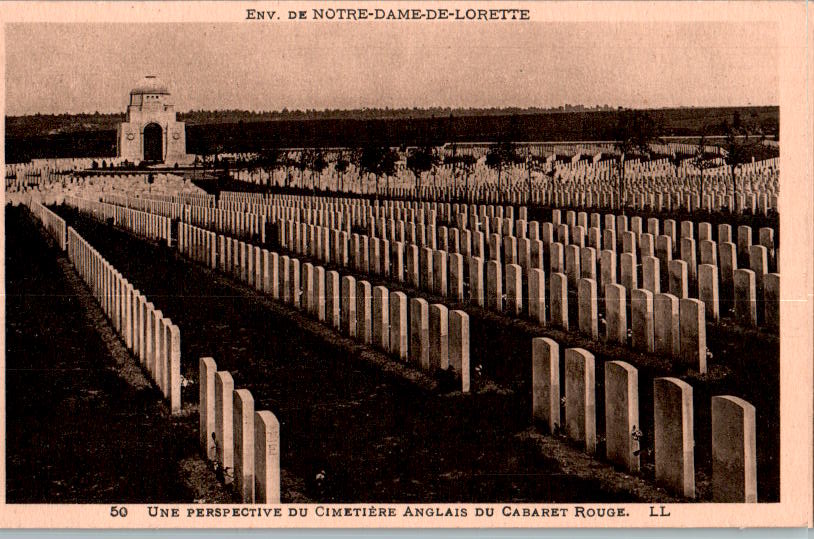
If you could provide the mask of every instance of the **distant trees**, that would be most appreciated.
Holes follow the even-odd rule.
[[[379,146],[368,146],[361,149],[359,157],[359,167],[361,172],[370,175],[374,175],[376,186],[376,195],[378,198],[378,189],[381,176],[385,176],[387,183],[386,188],[389,193],[389,179],[396,171],[396,164],[398,160],[398,156],[397,152],[389,147]]]
[[[284,185],[287,189],[291,184],[291,175],[290,171],[292,167],[298,167],[298,160],[292,158],[289,154],[289,152],[284,152],[281,156],[279,162],[279,166],[285,170],[285,178]]]
[[[532,154],[529,146],[526,146],[526,155],[525,159],[526,163],[528,194],[528,203],[531,203],[533,196],[533,189],[531,176],[533,172],[538,173],[544,173],[545,169],[545,159],[541,156],[536,156]]]
[[[618,165],[618,191],[619,203],[625,211],[623,203],[625,189],[625,161],[628,156],[636,155],[649,157],[651,153],[650,145],[658,140],[661,129],[650,113],[641,111],[624,111],[619,114],[617,125],[614,130],[615,147],[620,154]]]
[[[495,143],[491,145],[486,155],[486,165],[490,168],[498,172],[498,192],[500,192],[502,186],[501,181],[502,177],[502,173],[504,169],[523,160],[516,152],[514,144],[510,142],[505,141]]]
[[[313,174],[317,174],[317,182],[320,179],[322,174],[328,165],[327,161],[322,150],[318,149],[312,152],[310,161],[309,162],[309,166],[312,176],[312,186],[314,190],[322,187],[314,184]]]
[[[434,147],[428,146],[418,148],[414,148],[409,151],[406,161],[406,166],[412,173],[416,180],[416,188],[420,190],[421,184],[421,175],[431,170],[440,163],[440,159],[435,154]]]
[[[265,148],[260,150],[254,164],[258,166],[272,171],[278,167],[280,163],[281,151],[277,148]]]
[[[477,160],[473,155],[466,154],[458,157],[459,168],[463,170],[465,181],[464,187],[468,192],[469,186],[469,179],[476,166]]]
[[[341,151],[337,160],[334,166],[334,169],[338,175],[338,190],[342,192],[344,176],[345,172],[349,169],[351,163],[350,159],[346,156],[345,151]]]
[[[461,172],[464,178],[464,186],[468,191],[469,178],[475,167],[477,160],[472,154],[458,154],[455,147],[453,147],[453,155],[447,156],[443,159],[444,164],[452,165],[453,169],[453,173],[456,178]]]
[[[669,162],[673,168],[674,175],[678,177],[678,170],[683,162],[683,158],[678,154],[674,151],[667,155],[668,162]]]
[[[730,168],[733,195],[737,201],[737,183],[735,175],[736,169],[751,161],[754,155],[761,151],[766,136],[761,126],[756,123],[743,121],[739,112],[735,111],[731,125],[726,119],[721,126],[726,134],[724,148],[725,152],[724,157],[725,162]]]
[[[298,157],[296,160],[296,167],[299,171],[299,187],[305,188],[305,171],[309,169],[310,164],[313,159],[313,151],[309,149],[301,149]]]
[[[692,167],[699,171],[700,175],[698,189],[699,187],[699,196],[703,203],[704,175],[705,171],[712,168],[716,168],[718,165],[714,160],[716,156],[707,153],[706,150],[707,141],[705,129],[700,138],[691,161]]]

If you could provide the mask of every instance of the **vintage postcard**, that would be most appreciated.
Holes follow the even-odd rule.
[[[804,2],[257,2],[10,2],[0,5],[3,58],[3,338],[0,383],[0,527],[195,528],[805,527],[812,524],[814,272],[812,128],[814,21]]]

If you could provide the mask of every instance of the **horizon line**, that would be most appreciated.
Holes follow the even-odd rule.
[[[189,109],[175,112],[181,114],[200,112],[229,112],[234,111],[255,114],[291,114],[296,112],[305,113],[309,111],[323,114],[327,113],[373,111],[396,111],[413,110],[424,112],[436,109],[454,111],[484,111],[518,109],[524,111],[535,109],[545,112],[613,112],[621,110],[632,110],[649,111],[679,109],[718,109],[779,107],[779,104],[757,104],[749,103],[737,105],[730,104],[724,105],[669,105],[654,107],[634,107],[618,105],[588,105],[572,104],[552,106],[544,106],[530,105],[526,106],[512,105],[486,107],[464,106],[455,107],[445,106],[426,106],[418,107],[414,106],[386,107],[339,108],[333,109],[326,108],[318,109],[311,108],[299,109],[273,110],[262,110],[238,108],[206,109]],[[107,112],[103,111],[59,112],[27,112],[19,114],[4,113],[6,118],[15,118],[40,115],[45,116],[111,115],[126,114],[126,110]],[[583,107],[584,110],[573,110],[576,107]],[[571,110],[564,110],[567,105]]]

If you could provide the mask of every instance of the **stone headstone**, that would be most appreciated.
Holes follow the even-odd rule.
[[[671,260],[669,263],[669,292],[680,299],[687,298],[689,294],[688,290],[687,263],[682,260]]]
[[[659,235],[660,228],[659,227],[659,223],[658,219],[654,218],[649,218],[647,221],[647,232],[655,237]]]
[[[585,443],[586,451],[590,454],[594,454],[596,450],[595,383],[595,374],[594,355],[585,350],[580,348],[570,348],[565,350],[565,374],[566,378],[565,387],[566,411],[565,424],[567,436],[572,440]]]
[[[732,396],[712,396],[712,502],[757,503],[756,427],[754,406],[740,398]]]
[[[528,299],[528,308],[529,318],[533,321],[541,325],[545,323],[546,319],[545,286],[545,277],[542,269],[531,269],[529,274],[528,281],[529,296]]]
[[[457,310],[449,311],[449,334],[448,338],[449,350],[449,366],[461,379],[462,392],[467,394],[470,390],[470,362],[469,352],[470,346],[469,323],[469,316],[463,311]]]
[[[578,308],[579,328],[582,333],[589,336],[594,340],[598,339],[598,317],[597,294],[596,280],[583,278],[578,281]]]
[[[234,384],[231,374],[227,371],[217,371],[215,375],[215,434],[216,458],[224,474],[226,484],[233,483],[234,473],[233,414],[233,398]]]
[[[741,258],[745,258],[749,256],[749,251],[752,244],[752,228],[747,225],[742,225],[738,227],[737,246],[738,256]]]
[[[681,230],[680,237],[685,238],[694,239],[694,223],[691,221],[685,221],[687,220],[681,222],[680,227],[681,225]]]
[[[254,432],[255,454],[255,502],[259,504],[280,504],[280,425],[276,417],[269,411],[255,411],[255,428]]]
[[[653,295],[650,291],[642,289],[635,289],[631,291],[631,315],[632,345],[634,349],[640,350],[646,352],[653,352],[654,345]]]
[[[695,241],[691,238],[682,238],[680,244],[681,260],[685,262],[687,267],[687,271],[688,285],[691,287],[697,283],[697,266]]]
[[[669,268],[669,263],[672,259],[673,244],[670,236],[665,235],[657,236],[656,243],[656,255],[659,259],[662,267]]]
[[[604,294],[605,288],[608,284],[616,284],[617,280],[616,269],[616,256],[614,251],[608,250],[602,250],[600,257],[600,292]]]
[[[236,490],[244,503],[254,503],[255,487],[255,459],[254,452],[255,448],[254,441],[255,428],[254,421],[254,401],[250,392],[245,389],[238,389],[233,392],[234,463],[235,467],[234,474]]]
[[[621,256],[621,283],[628,292],[638,288],[638,283],[637,266],[635,256],[631,253],[623,253]]]
[[[604,229],[602,236],[603,239],[602,244],[602,249],[614,252],[616,252],[616,236],[615,229]]]
[[[405,281],[411,286],[415,288],[419,288],[421,283],[419,271],[420,267],[419,252],[418,246],[414,244],[409,244],[405,246]]]
[[[444,297],[446,297],[448,293],[447,272],[447,255],[446,251],[438,250],[432,251],[433,278],[432,278],[434,294]]]
[[[544,423],[550,432],[554,432],[560,428],[560,387],[559,364],[560,358],[559,345],[554,340],[545,337],[533,338],[532,345],[532,411],[533,419]]]
[[[606,324],[605,333],[605,337],[608,342],[616,343],[622,345],[627,345],[627,296],[626,291],[621,285],[615,284],[608,284],[605,289],[605,320]]]
[[[660,269],[660,262],[658,258],[651,256],[642,258],[642,264],[643,288],[648,290],[655,294],[660,293],[660,284],[661,280]]]
[[[425,247],[420,250],[420,287],[424,290],[432,293],[434,284],[433,277],[434,277],[433,270],[433,251],[430,247]]]
[[[756,286],[755,275],[753,271],[746,269],[737,269],[734,273],[734,301],[735,317],[738,322],[743,325],[752,327],[757,325],[756,298]]]
[[[581,277],[596,280],[597,277],[596,272],[596,250],[590,247],[585,247],[580,250],[580,271]]]
[[[341,307],[340,311],[342,332],[351,337],[356,337],[357,333],[357,317],[356,313],[357,303],[356,295],[357,291],[356,281],[353,276],[343,276],[341,283]]]
[[[669,293],[659,293],[654,296],[654,349],[657,354],[670,358],[675,358],[679,357],[680,351],[680,333],[679,324],[680,320],[679,311],[679,298]]]
[[[706,333],[705,310],[704,303],[697,299],[684,298],[679,301],[680,320],[679,324],[680,336],[680,357],[683,364],[702,374],[707,372],[706,357]]]
[[[489,260],[487,264],[487,307],[492,310],[500,312],[503,308],[502,271],[500,263],[495,260]]]
[[[655,473],[656,481],[664,485],[671,493],[688,498],[695,498],[694,436],[693,429],[693,389],[687,383],[675,378],[654,379],[654,429]]]
[[[560,243],[551,243],[550,248],[549,273],[565,273],[564,256],[564,246]]]
[[[458,253],[449,254],[449,295],[452,299],[454,301],[460,302],[464,300],[464,269],[463,256]]]
[[[412,298],[410,301],[410,342],[409,346],[410,358],[410,362],[428,371],[429,368],[429,318],[428,305],[427,301],[422,298]]]
[[[177,325],[170,325],[168,335],[167,354],[167,371],[166,375],[167,383],[167,396],[170,401],[170,409],[172,414],[179,414],[181,410],[181,354],[180,331]]]
[[[389,321],[389,292],[387,288],[383,286],[377,286],[373,288],[372,315],[372,342],[374,346],[386,352],[389,351],[390,334]]]
[[[408,360],[408,341],[407,318],[407,296],[402,292],[391,292],[389,300],[389,321],[390,335],[389,339],[391,352],[402,360]]]
[[[449,365],[449,312],[447,307],[441,304],[434,304],[429,306],[429,366],[430,370],[446,370]]]
[[[217,370],[216,364],[213,358],[209,357],[199,358],[199,434],[201,447],[204,453],[209,460],[215,460],[217,455],[215,451],[216,445],[213,440],[213,435],[215,431],[215,374]]]
[[[643,260],[646,257],[655,256],[655,248],[654,235],[647,233],[640,235],[639,239],[640,253]]]
[[[568,285],[570,289],[576,289],[578,280],[580,279],[581,272],[580,247],[575,244],[565,246],[565,270],[568,280]]]
[[[289,261],[289,297],[293,306],[298,309],[301,307],[301,296],[302,296],[300,280],[300,261],[296,258],[291,258]]]
[[[639,451],[640,447],[639,438],[633,434],[642,428],[639,419],[638,384],[638,371],[630,364],[620,361],[607,361],[604,366],[605,388],[605,420],[606,454],[608,460],[629,472],[635,473],[639,471],[640,465]]]
[[[698,279],[699,299],[705,304],[705,314],[708,319],[717,322],[720,317],[720,313],[718,283],[718,270],[716,266],[708,264],[702,264],[698,266]]]
[[[372,344],[372,293],[371,284],[366,281],[357,281],[356,300],[356,337],[365,344]]]
[[[340,330],[340,286],[339,275],[337,271],[331,270],[326,273],[325,278],[325,320],[329,326]]]
[[[556,327],[567,330],[569,326],[568,313],[567,279],[565,275],[561,273],[553,273],[550,279],[550,307],[551,323]]]
[[[506,275],[505,279],[506,291],[506,303],[505,308],[508,313],[514,316],[520,316],[523,310],[522,269],[518,264],[510,264],[506,266]]]
[[[712,240],[712,227],[710,223],[706,222],[703,222],[698,224],[698,238],[699,242],[707,240]]]
[[[702,240],[699,242],[700,264],[707,264],[717,266],[717,245],[715,242],[708,240]]]
[[[756,296],[758,301],[763,300],[764,278],[765,274],[769,272],[768,267],[768,255],[766,247],[759,245],[752,245],[749,250],[749,268],[755,273]]]

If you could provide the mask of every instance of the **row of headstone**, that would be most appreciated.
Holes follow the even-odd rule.
[[[67,230],[65,221],[60,217],[37,201],[31,201],[29,208],[32,213],[43,225],[55,240],[60,249],[65,250],[67,242]]]
[[[369,183],[353,168],[343,175],[344,186],[330,167],[317,178],[310,177],[311,184],[337,191],[362,193],[373,192],[386,195],[418,199],[441,199],[464,198],[480,201],[526,201],[540,203],[562,202],[572,205],[578,200],[584,207],[617,207],[616,167],[606,160],[582,159],[576,153],[569,163],[556,162],[552,168],[557,178],[553,180],[540,173],[527,171],[524,165],[508,167],[500,172],[505,180],[501,183],[497,174],[480,162],[464,175],[455,173],[454,167],[436,167],[432,176],[432,185],[417,187],[418,180],[407,170],[398,170],[385,187]],[[736,180],[740,185],[737,198],[730,188],[732,180],[728,166],[705,172],[707,180],[699,185],[698,174],[686,164],[677,170],[666,159],[644,163],[630,160],[625,163],[626,175],[623,195],[628,204],[643,208],[647,206],[662,209],[666,198],[668,208],[685,206],[691,211],[698,208],[719,209],[723,204],[733,212],[758,207],[763,211],[776,207],[777,159],[757,162],[739,170]],[[261,185],[287,185],[290,181],[288,171],[266,174],[232,170],[232,174],[241,181],[247,181]],[[306,187],[302,176],[296,176],[293,183]],[[641,196],[645,189],[652,198]],[[715,197],[727,200],[715,202]],[[737,202],[736,198],[751,199]]]
[[[227,234],[234,235],[244,238],[258,237],[265,244],[266,222],[265,215],[227,210],[210,207],[208,199],[200,200],[201,205],[185,203],[147,200],[130,197],[126,195],[108,195],[102,199],[125,208],[137,208],[141,211],[162,215],[201,227],[208,228]]]
[[[184,207],[182,204],[165,200],[156,200],[152,198],[134,197],[127,193],[123,194],[119,193],[104,193],[100,198],[102,202],[123,206],[142,211],[175,219],[180,219]]]
[[[201,448],[207,459],[216,463],[226,484],[232,484],[243,502],[251,504],[279,504],[281,491],[280,450],[280,423],[273,413],[267,410],[256,411],[253,396],[247,389],[235,389],[233,379],[229,371],[218,371],[214,358],[206,357],[199,360],[199,428]]]
[[[258,237],[262,243],[265,243],[266,227],[266,216],[254,213],[248,213],[212,208],[197,208],[193,206],[187,206],[182,213],[182,220],[200,227],[212,229],[218,232],[244,238]]]
[[[689,368],[704,373],[707,367],[706,318],[717,319],[718,308],[717,275],[713,268],[700,267],[700,289],[704,301],[687,297],[686,272],[673,271],[669,293],[655,293],[651,290],[625,287],[615,283],[615,271],[609,279],[604,256],[600,282],[604,289],[605,339],[623,345],[628,343],[627,331],[630,327],[632,347],[644,351],[673,357]],[[298,227],[290,227],[291,234],[280,243],[302,254],[319,257],[322,247],[331,245],[329,237],[338,238],[339,259],[323,258],[328,262],[349,266],[356,271],[387,276],[444,297],[462,300],[464,287],[463,259],[462,255],[408,245],[405,262],[403,245],[397,242],[390,253],[386,241],[375,238],[369,244],[367,236],[354,234],[354,249],[344,255],[348,248],[347,234],[300,223]],[[486,262],[485,282],[483,260],[474,256],[470,261],[469,284],[470,302],[517,316],[523,312],[542,325],[547,317],[544,270],[532,268],[527,278],[519,265],[509,264],[505,271],[497,261]],[[577,278],[578,330],[595,339],[599,339],[598,298],[596,279]],[[551,323],[568,330],[568,278],[563,273],[553,273],[550,280],[549,309]],[[751,270],[736,270],[735,305],[736,319],[747,325],[755,325],[757,300],[754,286],[742,285],[740,276]],[[768,274],[764,306],[767,324],[776,328],[779,323],[779,278]],[[644,283],[659,281],[651,275],[659,260],[649,256],[653,264],[644,263]],[[623,271],[623,280],[630,286],[636,286],[636,281]],[[675,268],[684,269],[682,261],[672,261]],[[629,304],[631,315],[627,315]]]
[[[419,247],[443,241],[443,237],[459,237],[468,230],[473,234],[480,232],[492,243],[492,233],[497,233],[499,242],[516,235],[515,243],[525,238],[543,241],[546,248],[555,240],[565,246],[574,243],[581,247],[633,253],[635,260],[657,255],[664,270],[675,255],[688,263],[689,275],[694,281],[696,262],[709,263],[716,258],[718,248],[712,240],[712,226],[708,223],[697,223],[698,235],[697,243],[694,231],[696,223],[684,220],[680,226],[673,220],[648,219],[645,227],[641,217],[632,217],[628,226],[628,217],[609,215],[591,214],[589,227],[588,214],[584,212],[567,211],[563,223],[561,210],[553,210],[551,223],[530,222],[522,219],[525,208],[520,208],[521,219],[514,221],[512,207],[507,207],[505,217],[502,206],[482,206],[469,212],[466,205],[436,204],[442,221],[450,222],[449,230],[434,219],[425,217],[437,211],[427,204],[427,212],[410,210],[409,217],[405,208],[382,206],[385,215],[391,214],[389,222],[379,213],[380,206],[370,206],[368,201],[355,201],[365,210],[358,212],[329,212],[327,216],[318,211],[300,209],[284,214],[282,220],[303,220],[308,224],[325,225],[342,228],[343,215],[356,225],[360,224],[369,229],[369,235],[391,240],[405,241],[405,237],[418,239]],[[737,232],[737,251],[734,256],[751,260],[752,228],[747,226],[739,226]],[[766,248],[767,269],[776,266],[774,230],[762,227],[758,233],[760,245]],[[718,244],[732,241],[732,226],[723,224],[718,226]]]
[[[718,315],[717,285],[714,272],[700,267],[699,293],[704,299],[704,310],[699,312],[695,303],[687,302],[684,311],[696,314],[680,318],[675,300],[687,299],[687,280],[682,261],[670,261],[675,268],[670,279],[670,294],[648,294],[640,290],[633,294],[635,281],[626,280],[628,295],[625,301],[630,301],[632,344],[643,351],[666,353],[703,373],[706,369],[705,317],[716,320]],[[503,289],[508,312],[517,315],[524,310],[523,281],[527,284],[530,293],[526,312],[542,323],[545,318],[545,290],[543,271],[535,271],[525,279],[518,266],[509,264],[505,271],[505,284],[500,277],[504,273],[500,265],[491,260],[487,265],[486,305],[496,310],[503,310]],[[464,279],[462,259],[438,251],[427,254],[422,250],[426,263],[420,264],[421,271],[416,271],[418,258],[414,246],[409,246],[406,263],[409,284],[418,287],[420,281],[428,291],[446,296],[450,282],[453,296],[462,296]],[[589,284],[596,279],[579,280],[579,329],[593,338],[598,338],[597,290]],[[749,287],[750,279],[739,279],[738,283],[746,284],[735,288],[735,310],[737,319],[748,325],[757,325],[757,287]],[[551,280],[550,307],[552,323],[568,329],[567,291],[561,291],[562,283],[578,280],[576,274],[566,281],[554,273]],[[606,298],[606,336],[622,342],[627,340],[623,330],[627,327],[626,309],[614,309],[621,302],[621,297]],[[779,280],[773,275],[766,279],[768,284],[763,318],[770,327],[779,326],[779,287],[774,286]],[[303,245],[309,256],[328,251],[329,238],[325,236],[325,250],[320,247],[321,232],[313,242],[314,226],[292,227],[290,239],[281,243],[290,245],[294,232],[309,231],[311,235],[297,234],[297,245]],[[353,268],[364,273],[370,271],[367,245],[359,243],[359,236],[354,234],[354,249],[351,257],[341,256],[340,261],[350,261]],[[645,288],[650,283],[650,293],[659,289],[659,279],[651,276],[659,260],[650,256],[642,266]],[[383,254],[382,259],[374,254],[373,273],[389,275],[386,242],[382,250],[376,243],[380,240],[373,238],[374,252]],[[470,266],[470,294],[482,305],[482,272],[474,272]],[[609,278],[607,271],[601,271],[599,293],[609,284],[615,284],[615,275]],[[210,265],[214,267],[214,252],[211,238],[209,247],[205,249]],[[578,216],[569,211],[565,220],[574,221]],[[685,346],[680,347],[682,326]],[[651,221],[647,224],[651,229],[659,225]],[[179,235],[179,241],[183,244],[183,235]],[[565,263],[576,256],[568,256]],[[611,295],[618,289],[611,287]],[[583,213],[578,218],[588,218]],[[395,252],[394,260],[400,260]],[[448,267],[451,275],[446,277]]]
[[[284,201],[288,209],[270,217],[272,223],[292,219],[312,224],[343,228],[343,221],[368,228],[371,237],[378,236],[384,239],[405,241],[405,227],[407,238],[417,238],[420,248],[426,243],[434,244],[445,236],[451,239],[454,232],[457,238],[468,229],[473,233],[482,232],[490,240],[493,231],[503,236],[517,236],[516,242],[524,238],[542,240],[547,248],[555,239],[565,246],[572,242],[599,250],[632,252],[635,260],[657,255],[665,271],[674,254],[688,263],[689,279],[695,280],[697,260],[708,264],[716,255],[717,246],[712,241],[712,226],[708,223],[698,223],[697,248],[694,230],[696,223],[684,220],[679,227],[671,218],[661,222],[656,218],[647,219],[646,233],[641,217],[632,217],[628,226],[628,216],[604,215],[604,221],[598,212],[590,215],[590,228],[587,212],[566,211],[564,224],[561,210],[553,210],[551,224],[524,221],[525,208],[520,208],[520,218],[515,222],[511,205],[505,209],[501,206],[472,206],[453,204],[422,203],[423,207],[416,210],[397,201],[384,201],[380,207],[378,201],[350,200],[327,204],[322,197],[315,202],[316,197],[278,198],[274,196],[266,200]],[[759,230],[759,243],[766,248],[766,269],[776,266],[774,232],[770,227]],[[739,226],[736,257],[751,259],[752,230],[749,226]],[[732,241],[732,227],[723,223],[718,228],[719,243]],[[279,206],[255,205],[252,211],[269,212],[271,216]],[[449,229],[436,224],[435,213],[451,225]],[[403,220],[404,224],[384,221],[388,214],[393,221]],[[316,211],[307,209],[311,204],[320,209]],[[456,233],[452,228],[454,223],[460,230]],[[335,209],[325,214],[325,207]],[[660,233],[662,223],[664,234]]]
[[[171,413],[176,414],[181,411],[181,352],[179,328],[130,283],[70,226],[68,232],[68,256],[80,275],[90,288],[93,295],[130,352],[136,356],[169,402]]]
[[[340,277],[338,271],[326,271],[324,267],[278,253],[184,223],[179,223],[179,252],[212,268],[216,267],[275,299],[290,305],[353,338],[425,370],[452,370],[461,381],[462,392],[468,392],[470,384],[469,357],[469,316],[463,311],[451,311],[443,304],[428,305],[426,300],[419,298],[409,299],[403,292],[391,292],[384,286],[371,287],[369,282],[349,276]]]
[[[624,346],[628,344],[628,326],[632,334],[631,345],[641,351],[666,355],[701,373],[706,372],[706,314],[704,305],[700,300],[668,294],[655,294],[648,290],[635,288],[631,291],[613,281],[604,285],[605,339]],[[469,262],[469,301],[479,306],[516,316],[526,313],[535,323],[546,324],[549,312],[551,325],[567,330],[572,329],[569,319],[568,275],[557,272],[550,276],[547,310],[545,274],[542,269],[532,268],[526,278],[520,265],[510,264],[504,269],[498,261],[489,260],[485,265],[480,257],[470,257]],[[373,250],[369,249],[368,237],[354,234],[354,249],[349,257],[343,256],[333,261],[363,274],[383,275],[442,297],[450,297],[457,302],[464,299],[464,260],[461,254],[426,248],[419,251],[416,245],[408,245],[406,263],[401,263],[404,245],[399,242],[394,244],[391,257],[387,240],[372,239]],[[595,340],[599,339],[599,299],[596,278],[577,278],[578,321],[574,328]],[[319,258],[321,237],[326,243],[328,230],[301,223],[294,238],[285,238],[283,244],[299,254]],[[341,255],[347,249],[348,241],[339,241],[338,246]],[[333,231],[333,236],[347,237],[346,233]],[[628,302],[631,313],[628,324]]]
[[[101,221],[113,220],[114,225],[128,230],[146,238],[164,241],[168,246],[172,246],[171,219],[166,217],[107,203],[75,197],[65,197],[65,203],[70,206]]]
[[[560,374],[560,345],[549,337],[532,339],[532,418],[553,433],[562,432],[571,440],[583,444],[589,455],[597,454],[595,356],[582,348],[566,348],[564,355],[564,382]],[[714,502],[757,502],[755,407],[742,399],[731,396],[712,396],[712,497]],[[696,497],[694,456],[693,389],[689,384],[676,378],[654,378],[653,387],[655,479],[675,495],[691,498]],[[608,361],[604,363],[605,459],[629,473],[640,472],[641,439],[648,434],[643,433],[639,416],[639,390],[638,369],[624,361]]]
[[[651,290],[612,286],[615,276],[609,280],[605,271],[601,273],[600,289],[605,288],[605,338],[623,344],[627,342],[626,328],[630,326],[632,347],[648,352],[667,355],[702,373],[706,371],[706,319],[709,314],[715,320],[718,309],[717,288],[713,273],[702,267],[700,289],[706,300],[701,310],[697,301],[686,298],[686,271],[680,279],[670,278],[670,294],[653,294]],[[483,285],[483,268],[479,260],[470,259],[470,299],[491,309],[504,311],[504,292],[507,312],[517,315],[524,311],[523,300],[528,297],[527,311],[532,318],[543,324],[546,317],[544,272],[535,270],[525,279],[518,265],[509,265],[505,270],[505,281],[500,277],[504,273],[499,263],[491,260],[486,266],[486,286]],[[408,283],[418,288],[420,281],[428,291],[445,296],[450,289],[457,300],[463,295],[462,257],[437,251],[428,253],[426,248],[419,253],[414,246],[408,246],[406,265]],[[349,256],[340,256],[339,262],[363,273],[389,275],[386,239],[383,246],[377,245],[378,239],[373,239],[373,265],[369,259],[369,246],[354,233],[355,248]],[[595,339],[599,337],[596,279],[579,278],[577,290],[579,330]],[[293,250],[312,256],[329,252],[329,239],[318,231],[314,242],[314,226],[300,223],[282,243],[289,246],[293,238],[297,247]],[[561,274],[553,273],[550,284],[551,290],[549,295],[551,322],[565,329],[569,329],[567,281]],[[757,299],[754,286],[749,286],[751,280],[738,278],[735,307],[737,319],[748,325],[755,325]],[[767,288],[769,301],[763,302],[767,324],[776,326],[779,320],[777,279],[770,275]],[[210,232],[206,245],[201,241],[196,242],[204,251],[192,257],[214,267],[214,238]],[[238,252],[227,243],[222,260],[227,261],[233,258],[238,266]],[[652,273],[653,264],[643,264],[645,287],[654,277],[648,278],[648,267]],[[179,235],[180,249],[184,250],[185,236],[182,231]],[[631,309],[630,325],[627,320],[627,301]],[[524,295],[523,280],[528,286],[529,296]],[[393,261],[399,262],[397,245]],[[324,250],[320,244],[320,238],[324,238]],[[737,270],[739,276],[748,270]],[[678,260],[672,266],[682,265]],[[656,264],[659,259],[649,258]],[[625,297],[618,293],[626,291]]]

